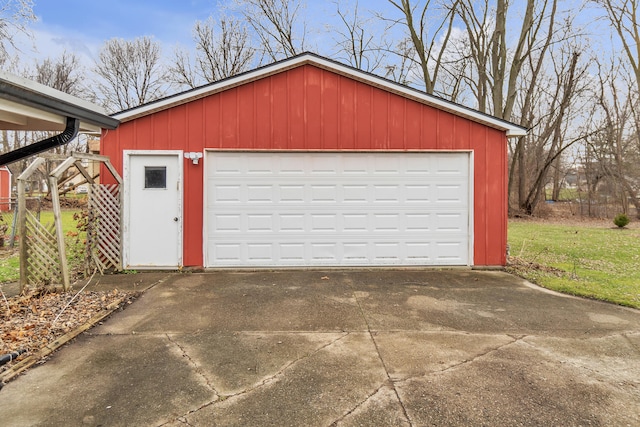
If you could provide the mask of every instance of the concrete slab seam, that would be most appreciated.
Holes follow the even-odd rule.
[[[342,335],[334,340],[319,347],[313,351],[287,364],[274,374],[264,379],[259,383],[237,393],[227,395],[219,394],[216,390],[216,399],[203,405],[197,409],[191,410],[189,412],[173,420],[182,422],[178,418],[183,418],[186,420],[186,417],[195,413],[203,409],[221,402],[226,402],[238,397],[246,395],[260,389],[265,386],[273,382],[293,366],[342,340],[351,334],[350,332],[344,332]],[[161,426],[166,425],[173,421],[169,421]]]
[[[164,282],[168,281],[169,278],[174,277],[175,277],[175,274],[173,273],[168,273],[166,276],[160,279],[153,283],[147,288],[143,291],[146,291],[155,287],[160,284],[164,283]]]
[[[411,376],[405,378],[392,380],[394,384],[400,384],[408,382],[413,380],[417,378],[426,378],[433,375],[439,375],[458,368],[472,363],[490,354],[500,350],[504,348],[515,344],[522,341],[528,335],[524,335],[520,337],[515,337],[511,335],[505,334],[514,340],[509,342],[488,350],[469,359],[464,360],[459,363],[449,366],[441,370],[434,371],[426,374],[425,375]]]
[[[214,401],[221,395],[217,390],[211,383],[200,367],[189,355],[183,346],[180,345],[177,341],[172,338],[170,334],[165,334],[165,335],[169,342],[176,346],[181,352],[183,357],[186,358],[189,364],[192,365],[195,371],[205,382],[208,388],[215,394],[216,398]]]
[[[357,292],[353,292],[353,296],[356,302],[357,306],[366,325],[369,336],[373,344],[377,354],[378,359],[379,359],[389,383],[390,384],[398,402],[406,419],[409,424],[409,426],[413,426],[413,423],[405,406],[405,405],[400,396],[393,380],[390,374],[387,366],[380,352],[379,346],[374,337],[374,333],[372,331],[364,310],[357,296]]]
[[[388,385],[389,381],[387,380],[382,383],[375,391],[370,394],[363,400],[357,404],[351,409],[345,413],[336,420],[329,425],[330,427],[334,427],[338,426],[340,422],[356,411],[357,409],[361,407],[380,392],[384,387]]]

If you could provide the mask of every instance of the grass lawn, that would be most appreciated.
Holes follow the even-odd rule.
[[[20,276],[18,251],[16,244],[16,249],[11,252],[0,252],[0,283],[2,283],[18,281]],[[63,231],[66,236],[68,232],[77,232],[76,226],[77,222],[73,217],[77,210],[63,210],[62,213]],[[48,226],[53,226],[54,222],[54,216],[52,211],[41,211],[40,222]]]
[[[511,256],[516,257],[519,262],[515,262],[511,270],[524,278],[547,288],[566,293],[598,299],[636,308],[640,308],[640,229],[632,223],[627,229],[619,229],[610,222],[590,222],[579,224],[550,223],[526,220],[510,221],[508,231]]]

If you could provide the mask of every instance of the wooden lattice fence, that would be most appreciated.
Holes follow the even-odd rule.
[[[94,266],[102,273],[108,270],[122,271],[121,252],[121,186],[117,184],[108,185],[100,184],[91,184],[89,188],[87,235],[87,269],[92,270]]]
[[[53,224],[47,225],[42,224],[28,209],[25,213],[25,233],[21,235],[25,248],[25,280],[27,284],[39,284],[60,283],[62,279],[61,267],[58,252],[58,247]]]
[[[73,153],[49,173],[48,179],[55,221],[52,229],[43,228],[27,210],[25,192],[26,183],[33,173],[45,163],[46,159],[39,156],[18,178],[18,221],[20,225],[20,251],[21,291],[28,284],[62,284],[64,290],[70,290],[70,276],[66,253],[59,196],[61,189],[65,182],[60,182],[61,177],[71,167],[75,167],[90,187],[87,230],[87,244],[85,266],[87,272],[96,268],[102,273],[106,270],[114,270],[118,271],[122,269],[121,254],[122,179],[112,165],[107,157],[83,153]],[[83,161],[99,162],[111,173],[118,183],[114,185],[97,185],[94,176],[82,165]]]

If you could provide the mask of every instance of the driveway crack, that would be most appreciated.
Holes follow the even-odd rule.
[[[182,346],[174,339],[169,334],[165,334],[166,338],[174,345],[179,349],[183,357],[187,359],[188,363],[193,367],[195,372],[202,378],[209,389],[219,398],[220,394],[209,380],[201,368],[189,355],[186,351],[184,347]]]
[[[455,364],[437,372],[439,373],[443,373],[461,366],[466,365],[472,363],[477,360],[499,350],[517,343],[525,339],[527,335],[516,336],[508,334],[506,335],[513,339],[510,342],[491,348],[486,351],[476,355],[459,363]]]
[[[515,336],[507,334],[513,340],[506,343],[489,349],[470,358],[439,370],[435,370],[422,375],[416,375],[394,379],[394,384],[401,384],[417,378],[425,378],[435,374],[438,375],[471,363],[487,355],[524,340],[528,335]]]
[[[390,384],[392,388],[393,386],[389,381],[385,381],[374,391],[370,394],[362,401],[360,402],[351,409],[345,413],[332,423],[331,422],[330,427],[337,427],[339,424],[341,422],[365,404],[374,397],[384,388]]]
[[[225,395],[219,395],[220,399],[212,403],[217,403],[250,393],[263,387],[271,383],[292,367],[302,361],[335,344],[351,334],[349,332],[345,332],[335,339],[317,348],[311,352],[300,357],[292,361],[285,365],[278,371],[272,375],[264,379],[259,383],[236,393]]]
[[[412,422],[405,405],[401,398],[393,380],[390,374],[387,366],[380,352],[377,341],[375,339],[375,332],[371,330],[371,328],[363,308],[358,298],[356,293],[354,291],[354,298],[360,311],[362,318],[366,325],[368,333],[373,343],[379,360],[385,372],[387,378],[387,382],[391,385],[392,389],[401,408],[404,416],[409,425],[409,426],[413,426],[413,422]]]

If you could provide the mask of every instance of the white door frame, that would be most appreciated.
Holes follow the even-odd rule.
[[[183,266],[183,237],[184,219],[183,200],[184,196],[183,175],[183,150],[123,150],[124,209],[122,226],[123,232],[123,265],[125,269],[130,267],[130,250],[129,245],[130,233],[129,229],[130,225],[130,220],[129,201],[131,196],[130,181],[130,158],[133,156],[143,156],[147,155],[160,156],[173,156],[177,157],[178,173],[178,211],[181,215],[178,230],[178,264],[176,268]],[[158,267],[133,266],[137,269],[154,269]]]

